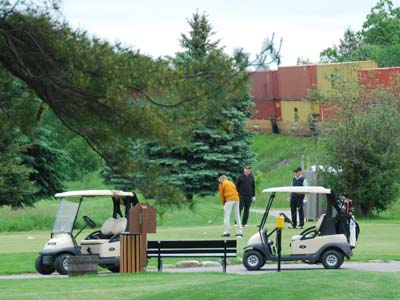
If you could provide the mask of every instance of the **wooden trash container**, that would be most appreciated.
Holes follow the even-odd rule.
[[[71,276],[75,276],[89,274],[97,274],[97,268],[99,260],[99,256],[97,255],[80,255],[74,256],[70,255],[72,256],[68,256],[67,260],[68,270],[68,275]]]
[[[139,272],[143,270],[145,266],[145,262],[143,262],[143,257],[146,257],[146,239],[144,235],[132,233],[124,232],[120,236],[120,273],[132,273]]]

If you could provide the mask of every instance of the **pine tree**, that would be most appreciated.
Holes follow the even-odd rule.
[[[205,14],[200,15],[197,11],[188,22],[191,28],[188,36],[185,34],[181,34],[181,39],[180,43],[182,47],[186,52],[180,54],[193,59],[200,59],[210,54],[211,51],[218,49],[219,40],[212,42],[211,38],[214,34],[212,27],[208,20]]]
[[[20,153],[27,147],[26,141],[20,138],[21,136],[19,132],[15,129],[11,128],[0,119],[0,206],[10,206],[14,208],[21,207],[27,198],[28,197],[35,192],[34,184],[29,180],[29,176],[33,169],[23,164]]]
[[[39,199],[52,197],[55,193],[63,190],[64,172],[64,163],[66,155],[57,141],[55,137],[58,133],[50,125],[42,123],[39,116],[42,112],[42,107],[39,100],[32,94],[24,83],[0,68],[0,205],[9,205],[14,208],[33,205]]]
[[[237,79],[235,88],[236,94],[228,93],[221,93],[215,96],[227,98],[226,105],[213,107],[218,113],[211,118],[204,117],[204,122],[199,126],[192,128],[191,142],[182,147],[178,146],[170,148],[161,145],[156,141],[146,141],[135,145],[130,153],[137,158],[142,157],[143,169],[157,169],[157,167],[167,167],[168,172],[158,174],[150,180],[142,174],[136,174],[133,180],[127,181],[115,174],[110,177],[110,170],[104,172],[108,183],[113,183],[121,187],[129,188],[135,185],[146,186],[152,191],[151,184],[157,183],[177,187],[182,190],[186,199],[190,201],[194,195],[206,196],[216,192],[218,175],[222,173],[234,179],[239,175],[244,165],[253,162],[254,155],[250,148],[249,138],[251,133],[246,130],[245,126],[252,113],[253,104],[249,94],[249,85],[248,74]],[[181,44],[185,51],[178,53],[173,60],[174,68],[188,74],[192,74],[193,78],[198,74],[205,74],[208,70],[203,68],[203,64],[197,63],[213,55],[225,55],[219,46],[219,42],[210,40],[213,34],[211,25],[204,14],[195,13],[189,22],[191,29],[189,36],[182,34]],[[246,55],[241,57],[238,61],[247,59]],[[150,196],[154,196],[151,192],[143,191]],[[229,68],[220,72],[231,72]]]
[[[354,32],[351,28],[347,28],[344,33],[343,38],[344,39],[340,39],[338,49],[338,54],[342,59],[343,60],[349,59],[352,55],[355,50],[360,46],[361,40],[361,39],[358,33]]]
[[[44,126],[43,125],[35,128],[32,133],[28,138],[30,141],[29,147],[21,153],[24,164],[32,168],[32,171],[29,176],[29,180],[35,183],[37,191],[24,197],[24,202],[31,204],[40,199],[52,197],[55,193],[62,192],[64,189],[64,182],[66,179],[66,175],[64,171],[64,167],[66,164],[67,154],[55,140],[55,134],[50,126]]]

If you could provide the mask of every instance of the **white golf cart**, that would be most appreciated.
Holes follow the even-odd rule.
[[[121,232],[125,231],[128,225],[129,210],[130,206],[138,202],[135,193],[113,190],[84,190],[59,193],[54,196],[60,200],[51,234],[51,238],[40,252],[35,264],[36,270],[41,274],[52,274],[55,270],[61,274],[67,274],[68,270],[67,256],[72,255],[76,255],[95,254],[99,255],[99,265],[108,269],[113,272],[119,272],[119,266],[120,246],[119,237]],[[83,199],[94,198],[96,197],[111,197],[113,201],[113,217],[106,220],[99,230],[91,233],[81,241],[79,246],[76,240],[77,236],[86,228],[95,228],[96,224],[91,218],[85,215],[83,217],[85,224],[75,235],[73,232]],[[119,207],[120,203],[125,204],[125,217],[123,217]]]
[[[311,264],[315,264],[322,263],[325,268],[330,269],[336,269],[341,267],[345,257],[349,259],[352,255],[352,250],[355,246],[359,231],[358,225],[354,219],[351,206],[351,201],[343,197],[337,198],[334,191],[318,186],[290,186],[286,187],[274,187],[262,191],[271,193],[263,217],[259,226],[259,231],[250,238],[244,249],[243,263],[247,270],[253,271],[258,270],[263,267],[267,260],[278,261],[278,256],[274,242],[270,237],[277,231],[277,227],[269,233],[265,225],[273,202],[277,192],[306,194],[315,193],[327,195],[327,210],[326,214],[322,214],[315,225],[302,231],[301,233],[291,237],[291,254],[281,256],[281,261],[302,261]],[[288,217],[283,214],[286,222],[290,223],[291,221]],[[332,208],[336,208],[336,214],[334,217]]]

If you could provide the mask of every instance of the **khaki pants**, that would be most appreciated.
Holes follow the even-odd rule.
[[[237,201],[227,201],[224,206],[224,234],[229,234],[230,232],[230,216],[232,209],[234,210],[235,218],[237,226],[237,232],[238,234],[242,234],[242,226],[240,218],[239,206],[239,202]]]

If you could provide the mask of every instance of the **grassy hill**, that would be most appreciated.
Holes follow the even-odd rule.
[[[253,168],[256,178],[257,198],[262,199],[262,190],[266,188],[278,186],[285,186],[290,185],[291,179],[293,175],[293,170],[300,165],[302,155],[311,159],[311,164],[314,164],[317,151],[317,147],[316,140],[308,137],[302,137],[279,135],[260,135],[253,137],[252,149],[255,151],[257,161]],[[275,203],[275,207],[287,207],[288,203],[284,194],[279,194]],[[259,206],[262,204],[260,200],[256,205]]]

